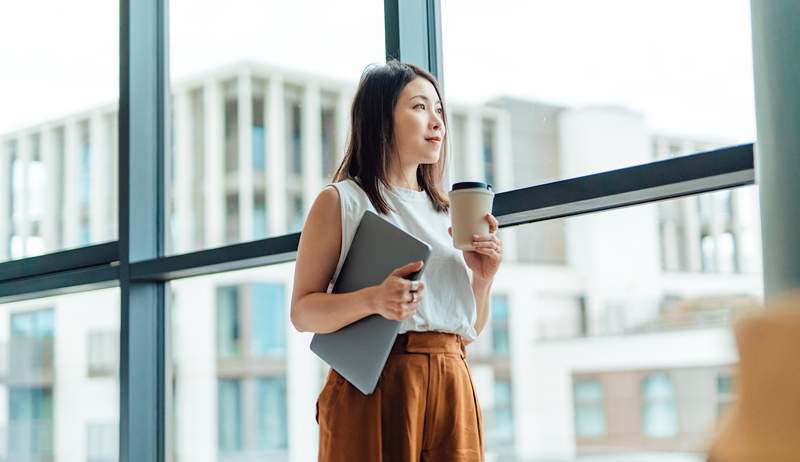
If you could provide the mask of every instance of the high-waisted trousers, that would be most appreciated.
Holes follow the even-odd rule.
[[[317,421],[319,425],[319,462],[477,462],[484,461],[482,417],[468,366],[462,338],[455,334],[432,332],[408,332],[397,337],[373,395],[364,395],[332,369],[317,401]]]

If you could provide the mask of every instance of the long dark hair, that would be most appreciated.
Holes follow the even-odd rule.
[[[430,199],[436,212],[445,213],[449,210],[449,202],[441,187],[447,153],[447,143],[448,130],[446,111],[438,83],[432,74],[414,65],[392,60],[383,65],[371,65],[366,68],[361,77],[351,108],[351,127],[345,155],[333,178],[333,182],[351,179],[357,182],[366,193],[375,208],[382,214],[386,214],[391,209],[379,191],[379,182],[389,189],[387,176],[394,144],[394,111],[399,95],[407,84],[418,77],[425,78],[433,85],[442,104],[443,123],[446,128],[439,159],[436,164],[421,164],[417,170],[417,181]]]

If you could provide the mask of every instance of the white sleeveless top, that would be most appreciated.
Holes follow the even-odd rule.
[[[382,215],[374,208],[367,195],[352,179],[330,184],[338,190],[340,199],[342,231],[342,245],[336,270],[327,290],[330,293],[341,269],[358,225],[365,211],[370,210],[423,241],[431,245],[432,251],[421,277],[425,284],[423,299],[416,313],[401,322],[400,333],[411,331],[437,331],[460,334],[465,340],[474,341],[477,336],[474,326],[477,318],[476,303],[471,287],[469,271],[461,251],[453,247],[448,231],[450,224],[449,214],[437,213],[425,191],[414,191],[410,189],[397,187],[387,188],[379,181],[379,187],[386,202],[391,208],[387,215]]]

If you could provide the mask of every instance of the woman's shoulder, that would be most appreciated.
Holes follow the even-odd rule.
[[[366,194],[358,184],[357,181],[351,178],[347,178],[336,182],[329,183],[326,187],[325,189],[333,189],[328,187],[331,186],[336,189],[343,200],[348,201],[354,201],[361,202],[362,199],[366,197]]]

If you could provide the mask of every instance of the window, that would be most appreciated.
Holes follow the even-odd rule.
[[[287,424],[287,409],[286,378],[261,378],[256,380],[257,398],[257,441],[259,449],[266,450],[285,449],[288,443]]]
[[[299,103],[290,103],[290,116],[289,120],[290,126],[290,144],[291,166],[291,173],[300,175],[302,171],[302,125],[301,108]]]
[[[69,447],[71,451],[90,451],[93,444],[116,448],[118,433],[106,432],[87,441],[82,430],[99,417],[106,423],[116,425],[119,407],[119,383],[117,374],[119,358],[119,292],[115,288],[0,304],[0,423],[0,459],[11,461],[29,461],[34,462],[72,459],[57,440],[58,435],[67,435],[71,440]],[[103,378],[92,374],[92,366],[102,366]],[[87,462],[111,462],[107,459],[89,458]]]
[[[253,125],[251,130],[252,142],[252,159],[254,172],[264,172],[266,164],[266,128],[264,122],[264,98],[258,97],[253,100]]]
[[[217,288],[217,352],[220,358],[237,356],[241,354],[240,314],[239,305],[239,294],[238,287],[232,286],[226,286]]]
[[[10,387],[8,399],[9,407],[8,449],[10,460],[26,460],[31,456],[45,458],[53,455],[53,392],[51,388]]]
[[[494,124],[490,121],[483,121],[482,132],[482,158],[486,181],[488,183],[496,186],[495,181],[495,151],[494,147],[495,139],[495,133]]]
[[[54,354],[54,310],[49,308],[32,311],[11,313],[11,335],[10,354],[12,374],[35,374],[40,371],[47,370],[52,371]]]
[[[117,333],[103,330],[97,330],[88,332],[88,375],[91,377],[100,377],[112,375],[117,373],[116,367],[118,362],[119,350],[119,338]]]
[[[671,378],[667,373],[656,373],[646,377],[642,383],[643,406],[642,411],[642,432],[647,436],[654,438],[668,438],[675,437],[678,432],[678,423],[675,393]]]
[[[239,212],[240,208],[239,201],[239,193],[231,193],[226,196],[225,205],[225,238],[227,243],[234,243],[239,241],[239,233],[240,217]]]
[[[492,317],[491,321],[492,331],[493,354],[497,356],[508,356],[510,351],[509,330],[509,308],[508,297],[501,295],[492,295]]]
[[[322,168],[323,180],[326,182],[331,180],[337,166],[337,150],[336,127],[335,108],[323,108],[321,114],[321,121],[322,137],[321,141],[322,153]]]
[[[492,426],[490,433],[491,443],[496,446],[502,446],[513,445],[514,433],[513,410],[512,385],[510,379],[496,379],[494,383],[494,410]]]
[[[285,354],[287,321],[285,314],[286,305],[284,294],[285,290],[283,285],[256,283],[251,285],[252,293],[252,351],[254,356],[281,356]]]
[[[575,382],[574,389],[575,428],[576,436],[580,438],[594,438],[604,436],[607,431],[605,410],[603,400],[603,388],[601,382],[594,380],[580,380]]]
[[[119,3],[78,2],[55,5],[21,3],[3,6],[0,30],[0,43],[18,45],[4,47],[0,54],[3,65],[3,84],[0,88],[0,210],[0,262],[85,245],[91,242],[84,229],[88,229],[89,211],[80,210],[91,202],[96,213],[92,218],[96,229],[105,231],[92,239],[114,240],[113,223],[117,218],[113,189],[116,166],[110,161],[117,150],[111,144],[111,131],[116,129],[118,119],[104,119],[109,112],[116,112],[119,88]],[[7,205],[25,188],[25,207],[14,207],[13,216]],[[11,157],[15,157],[25,175],[18,177],[12,175]],[[56,34],[48,38],[36,30],[34,23]],[[109,143],[103,143],[103,135],[107,135]]]
[[[719,421],[728,411],[733,404],[735,400],[734,378],[732,374],[728,372],[720,372],[716,378],[717,402],[717,420]]]
[[[86,427],[86,457],[87,462],[117,462],[119,453],[117,435],[119,430],[117,424],[112,422],[89,422]]]
[[[256,192],[253,197],[253,238],[256,239],[264,238],[268,236],[267,216],[267,211],[266,198],[264,194]]]
[[[224,125],[225,129],[224,135],[225,145],[225,166],[224,170],[226,173],[235,173],[238,169],[239,142],[238,131],[238,105],[236,99],[225,99],[225,111],[224,113],[225,121]]]
[[[304,216],[303,201],[301,196],[296,195],[292,197],[291,204],[290,217],[290,221],[289,232],[296,232],[301,231],[304,223]]]
[[[230,452],[241,451],[243,447],[241,382],[237,380],[224,379],[218,381],[218,443],[220,452]]]

